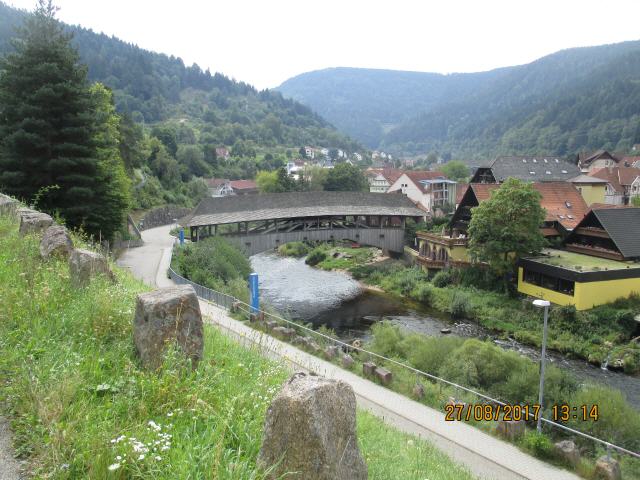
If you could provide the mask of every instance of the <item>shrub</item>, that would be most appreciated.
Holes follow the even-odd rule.
[[[411,292],[410,295],[411,298],[420,302],[426,305],[431,305],[434,297],[433,287],[427,283],[418,284]]]
[[[251,271],[251,267],[247,258],[237,246],[220,237],[212,237],[177,249],[174,255],[174,266],[181,275],[195,282],[210,288],[216,288],[222,283],[227,284],[232,280],[238,278],[246,279]]]
[[[326,252],[320,249],[316,248],[309,253],[305,261],[306,265],[314,266],[323,261],[327,258]]]
[[[522,443],[524,448],[540,458],[550,458],[553,454],[554,446],[551,440],[545,435],[536,431],[530,431],[525,434]]]
[[[568,403],[575,406],[585,405],[589,406],[598,405],[599,417],[598,421],[585,422],[579,419],[570,419],[569,426],[583,431],[633,451],[640,449],[640,413],[627,403],[623,395],[620,391],[600,386],[590,386],[577,392]]]
[[[403,268],[390,272],[389,275],[382,281],[383,288],[386,290],[395,292],[404,295],[409,295],[419,282],[426,282],[428,278],[427,274],[419,268]]]
[[[444,288],[452,283],[452,274],[450,270],[444,269],[435,274],[432,280],[433,285],[439,288]]]
[[[308,245],[303,242],[291,242],[282,245],[278,247],[278,253],[281,255],[286,256],[301,257],[306,255],[309,253],[309,249]]]
[[[374,352],[384,356],[397,356],[401,355],[400,344],[405,337],[398,326],[394,325],[387,321],[383,321],[373,325],[371,329],[372,331],[373,339],[370,345],[371,350]]]
[[[450,311],[451,315],[455,318],[464,318],[468,316],[471,311],[471,307],[470,296],[465,292],[459,291],[455,291],[452,297],[450,307]]]
[[[413,334],[408,336],[400,342],[398,348],[402,353],[414,367],[431,374],[437,374],[441,366],[452,353],[464,344],[465,340],[459,337],[430,337],[418,334]]]

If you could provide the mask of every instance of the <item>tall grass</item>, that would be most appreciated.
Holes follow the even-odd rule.
[[[185,367],[177,355],[169,355],[160,373],[147,373],[140,368],[134,356],[131,327],[136,294],[147,288],[126,273],[116,270],[117,284],[98,278],[82,291],[71,288],[66,261],[52,260],[45,263],[38,258],[36,237],[19,238],[14,223],[0,216],[0,401],[11,419],[19,455],[29,459],[35,476],[43,478],[238,479],[258,479],[266,476],[256,465],[266,408],[289,374],[276,364],[264,359],[259,350],[243,348],[209,326],[205,328],[205,357],[195,371]],[[361,411],[358,416],[359,440],[373,479],[468,479],[472,476],[425,443],[384,426],[380,421]]]

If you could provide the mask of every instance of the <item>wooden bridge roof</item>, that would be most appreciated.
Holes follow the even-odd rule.
[[[275,219],[310,217],[356,215],[374,215],[416,217],[424,217],[424,212],[416,207],[406,196],[398,194],[352,192],[297,192],[206,198],[201,201],[194,211],[180,222],[184,226],[200,226]]]

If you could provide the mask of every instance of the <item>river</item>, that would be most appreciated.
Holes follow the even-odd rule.
[[[262,299],[289,318],[311,323],[316,327],[324,325],[334,330],[340,338],[349,341],[357,338],[366,339],[370,337],[370,327],[374,323],[385,319],[399,325],[406,330],[433,336],[442,336],[441,329],[449,328],[452,335],[492,339],[491,335],[481,327],[471,323],[456,322],[441,312],[433,311],[384,293],[363,289],[361,284],[343,272],[328,272],[307,266],[302,259],[284,257],[269,252],[251,256],[251,263],[255,272],[259,274]],[[581,381],[602,384],[621,390],[633,406],[640,410],[640,378],[592,366],[585,361],[570,359],[552,351],[548,358],[553,365],[570,372]],[[493,340],[503,348],[517,351],[537,361],[540,357],[540,351],[514,341]]]

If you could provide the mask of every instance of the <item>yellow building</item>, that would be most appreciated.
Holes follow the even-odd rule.
[[[640,208],[606,208],[591,210],[565,240],[566,250],[545,250],[541,256],[521,259],[518,268],[518,292],[544,299],[559,305],[573,305],[579,310],[584,310],[636,294],[640,294],[640,214]]]
[[[418,231],[416,234],[419,250],[418,262],[426,269],[440,269],[451,266],[457,266],[468,265],[470,262],[467,249],[467,239],[463,236],[452,237],[423,231]]]
[[[580,193],[588,206],[595,204],[604,204],[607,185],[607,181],[602,179],[582,174],[568,181],[573,184]]]

